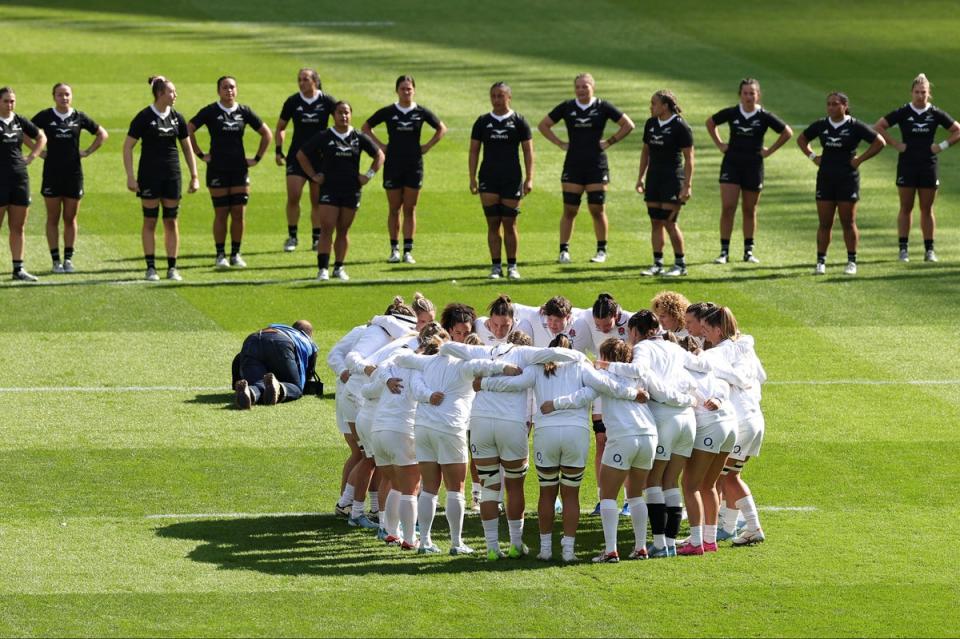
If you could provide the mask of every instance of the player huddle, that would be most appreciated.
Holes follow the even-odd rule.
[[[554,511],[562,511],[561,559],[575,562],[575,539],[580,515],[579,490],[588,466],[595,467],[605,546],[594,562],[618,562],[619,491],[624,487],[634,535],[630,560],[714,553],[720,540],[744,547],[765,540],[754,501],[740,474],[746,461],[759,454],[764,431],[760,388],[766,377],[750,336],[740,333],[731,309],[708,302],[689,303],[682,294],[665,290],[652,299],[651,309],[629,314],[607,293],[600,294],[590,309],[576,309],[560,295],[538,307],[516,304],[506,294],[496,297],[481,317],[467,304],[449,303],[436,319],[435,305],[418,293],[410,306],[397,296],[383,314],[352,330],[331,349],[327,362],[337,377],[336,423],[352,451],[342,469],[342,493],[335,510],[353,526],[377,530],[377,538],[404,551],[432,554],[441,552],[432,535],[441,483],[446,491],[445,515],[450,529],[450,555],[473,554],[462,538],[467,472],[471,473],[474,503],[481,515],[488,560],[524,557],[529,551],[524,542],[524,481],[532,469],[538,482],[539,560],[553,560]],[[499,515],[506,512],[510,540],[505,549],[500,545]],[[684,503],[690,524],[690,537],[678,540]],[[591,424],[596,440],[596,459],[588,465]],[[367,493],[378,524],[364,512]],[[747,524],[736,530],[741,512]],[[648,522],[653,540],[647,544]]]
[[[241,252],[250,187],[249,169],[258,165],[276,139],[275,162],[286,170],[286,251],[296,251],[303,190],[309,190],[313,250],[317,253],[317,281],[350,279],[346,269],[350,230],[360,205],[362,190],[382,168],[388,209],[389,262],[412,264],[417,207],[424,180],[424,157],[444,136],[448,128],[436,114],[415,102],[416,82],[410,75],[399,76],[395,81],[396,102],[378,110],[355,130],[351,104],[323,93],[318,72],[307,67],[298,71],[298,91],[285,100],[273,132],[251,108],[238,102],[238,81],[230,75],[217,78],[217,99],[188,120],[174,109],[178,93],[172,81],[160,75],[149,78],[153,102],[133,118],[122,148],[128,189],[140,198],[143,212],[142,240],[147,280],[157,281],[155,231],[162,219],[168,279],[179,280],[179,211],[182,188],[178,143],[190,174],[188,193],[199,190],[198,166],[206,164],[205,180],[213,208],[214,266],[220,270],[247,266]],[[934,201],[939,183],[937,155],[960,140],[960,123],[931,103],[931,84],[923,73],[913,80],[911,101],[879,119],[872,127],[851,116],[848,95],[835,90],[827,96],[826,116],[810,124],[797,138],[798,148],[818,166],[815,197],[818,217],[816,275],[824,274],[834,221],[839,216],[847,252],[846,275],[856,275],[859,235],[855,216],[860,195],[859,166],[889,145],[897,150],[899,260],[909,261],[909,239],[915,200],[920,206],[925,261],[936,262]],[[73,273],[79,203],[84,191],[81,161],[108,138],[106,131],[72,106],[72,87],[60,82],[53,89],[55,105],[29,120],[14,113],[15,93],[8,87],[0,88],[0,220],[8,213],[14,280],[36,281],[23,267],[24,228],[31,196],[26,166],[39,156],[45,157],[42,191],[47,209],[47,235],[54,273]],[[610,179],[607,151],[636,129],[631,117],[595,93],[595,79],[585,72],[574,79],[574,98],[559,103],[536,126],[542,136],[565,152],[561,181],[563,212],[560,222],[558,263],[571,263],[570,239],[584,197],[597,240],[593,263],[607,260],[609,226],[605,202]],[[486,221],[492,278],[520,279],[518,218],[522,198],[533,190],[535,159],[531,126],[511,108],[512,88],[499,81],[490,87],[491,111],[477,118],[471,130],[467,164],[470,192],[478,196]],[[636,191],[643,195],[651,222],[652,264],[641,276],[682,276],[688,272],[686,244],[678,222],[682,207],[689,201],[694,170],[694,136],[675,94],[664,88],[650,97],[650,117],[644,122]],[[762,105],[759,81],[747,77],[739,85],[739,104],[717,111],[704,123],[710,139],[723,155],[719,175],[721,207],[719,264],[728,263],[736,209],[740,206],[743,226],[743,261],[756,263],[757,208],[764,182],[764,161],[792,137],[792,129]],[[248,127],[259,136],[257,153],[247,158],[243,136]],[[96,136],[89,148],[80,152],[79,141],[83,129]],[[195,132],[207,127],[210,147],[202,150]],[[672,268],[663,263],[667,237],[675,254]],[[57,228],[63,218],[64,253],[61,257]],[[420,143],[423,126],[435,130],[428,142]],[[934,140],[940,126],[950,133],[941,143]],[[779,136],[769,147],[764,144],[768,129]],[[360,172],[361,155],[372,158],[368,170]],[[563,122],[567,139],[559,138],[553,128]],[[374,131],[381,125],[389,136],[384,143]],[[902,140],[894,140],[888,129],[899,126]],[[618,130],[605,138],[606,123],[613,122]],[[140,158],[134,171],[134,148],[140,143]],[[293,134],[285,150],[286,130],[292,122]],[[726,140],[719,133],[720,126],[727,125]],[[821,153],[810,147],[817,139]]]

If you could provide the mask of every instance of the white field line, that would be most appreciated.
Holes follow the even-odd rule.
[[[162,21],[139,17],[135,20],[111,19],[107,20],[110,24],[143,28],[159,27],[216,28],[226,27],[240,30],[257,31],[295,27],[347,27],[376,28],[397,26],[395,21],[373,21],[351,20],[327,21],[294,21],[272,22],[234,21],[221,22],[213,20],[207,21]],[[95,19],[74,19],[60,20],[52,18],[50,19],[33,19],[19,20],[15,24],[30,26],[38,25],[71,28],[69,27],[101,26],[104,21]]]
[[[766,381],[763,386],[770,385],[917,385],[921,386],[928,385],[956,385],[960,384],[960,380],[782,380],[776,381]]]
[[[178,520],[201,519],[234,519],[257,518],[306,517],[334,517],[333,513],[307,512],[265,512],[261,513],[247,512],[225,512],[223,513],[184,513],[180,514],[174,513],[152,514],[145,515],[144,518],[150,520]],[[816,506],[758,506],[758,510],[774,512],[815,512],[819,510]],[[476,514],[468,512],[467,515]]]

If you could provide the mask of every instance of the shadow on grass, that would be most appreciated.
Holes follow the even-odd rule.
[[[529,557],[518,560],[487,561],[479,516],[465,517],[463,539],[477,551],[476,555],[454,557],[448,556],[449,540],[445,516],[438,514],[433,529],[433,540],[443,550],[442,554],[428,556],[386,545],[376,539],[372,531],[348,527],[345,521],[327,515],[281,516],[180,522],[156,529],[156,535],[163,538],[200,541],[199,545],[186,556],[196,562],[215,564],[224,570],[247,570],[280,575],[303,575],[434,574],[480,571],[544,568],[562,565],[559,561],[559,517],[554,529],[554,562],[544,562],[534,559],[539,546],[536,517],[527,517],[525,524],[525,541],[532,549]],[[577,535],[577,563],[584,564],[602,548],[603,538],[600,518],[582,516]],[[629,546],[634,538],[628,519],[621,519],[620,532],[621,545]],[[501,538],[506,536],[506,525],[501,518]]]
[[[185,400],[184,403],[188,404],[211,405],[220,405],[224,409],[231,409],[235,408],[234,404],[235,392],[225,391],[223,392],[201,393],[190,399]]]

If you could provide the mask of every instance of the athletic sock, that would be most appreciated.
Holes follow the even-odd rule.
[[[437,508],[437,495],[422,491],[421,492],[418,499],[417,510],[421,539],[421,547],[432,545],[431,531]]]
[[[497,517],[487,520],[482,520],[482,524],[486,545],[488,551],[499,549],[499,518]]]
[[[635,549],[646,548],[648,508],[646,503],[642,497],[627,498],[627,502],[630,508],[630,514],[633,526],[635,537]]]
[[[752,254],[754,247],[754,238],[744,238],[744,254],[747,255]]]
[[[357,519],[364,515],[364,502],[359,500],[354,499],[352,503],[351,516],[352,519]]]
[[[909,241],[908,237],[900,237],[898,238],[899,242],[899,249],[903,251],[909,250],[908,249],[908,245]]]
[[[715,544],[717,535],[717,525],[703,525],[703,542],[707,543],[711,543]]]
[[[495,259],[491,258],[491,262],[492,266],[499,267],[503,266],[502,265],[502,259],[500,258]]]
[[[414,241],[411,237],[411,239],[404,238],[403,243],[403,253],[411,253],[413,249]]]
[[[925,239],[924,242],[925,251],[933,251],[934,249],[934,240],[932,239],[929,240]]]
[[[338,502],[338,506],[342,508],[352,504],[355,489],[353,485],[348,482],[345,486],[343,493]]]
[[[215,243],[215,247],[216,253],[217,256],[221,256],[225,255],[225,243]]]
[[[703,543],[703,528],[702,524],[697,526],[690,526],[690,544],[694,546],[701,546]]]
[[[602,241],[598,240],[597,243],[597,250],[598,252],[603,251],[605,252],[607,247],[607,242],[606,240]]]
[[[825,264],[826,260],[826,252],[818,252],[817,255],[817,263],[820,264]]]
[[[396,537],[399,536],[399,507],[401,492],[391,488],[386,498],[384,507],[381,511],[381,522],[389,535]]]
[[[317,227],[313,227],[311,233],[313,242],[314,241],[318,241],[321,235],[321,228]]]
[[[172,257],[169,256],[165,259],[167,259],[167,265],[168,269],[175,268],[176,268],[178,259],[176,256]]]
[[[389,241],[391,249],[391,250],[400,248],[399,247],[399,240],[391,239]]]
[[[666,508],[666,518],[665,533],[666,543],[668,547],[674,546],[680,527],[682,519],[681,492],[679,488],[672,488],[663,491]]]
[[[644,491],[644,495],[648,511],[648,516],[655,546],[659,548],[665,547],[663,541],[666,524],[666,507],[664,500],[662,488],[660,486],[648,488]]]
[[[569,249],[569,243],[560,243],[559,245],[560,249],[558,249],[562,252],[567,251],[568,253]]]
[[[296,225],[288,225],[288,236],[291,238],[297,238],[298,232],[298,226]]]
[[[334,264],[334,268],[335,270],[340,269],[343,267],[344,263],[340,261],[335,261]]]
[[[149,254],[145,256],[146,265],[148,269],[155,269],[155,254]]]
[[[736,505],[742,512],[746,521],[746,526],[748,530],[754,531],[760,528],[759,518],[756,505],[752,496],[753,495],[747,495],[736,502]]]
[[[446,516],[449,528],[452,547],[458,547],[462,545],[461,539],[464,514],[465,497],[463,492],[448,492],[446,503]]]
[[[736,532],[736,527],[740,513],[740,509],[726,507],[721,511],[720,524],[725,532],[732,534]]]
[[[70,246],[65,246],[64,251],[64,259],[68,260],[72,260],[74,255],[74,247]]]
[[[543,532],[540,536],[540,554],[548,556],[552,554],[552,533],[543,534]]]
[[[235,242],[231,241],[231,252],[229,256],[234,257],[240,253],[241,242]]]
[[[12,260],[13,273],[16,274],[23,270],[23,260]]]
[[[654,265],[659,266],[663,266],[663,251],[659,252],[653,252]]]
[[[729,253],[730,239],[720,239],[721,247],[721,255],[728,255]]]
[[[415,538],[417,511],[417,497],[413,495],[401,495],[398,506],[399,520],[404,541],[410,545],[414,544]]]
[[[565,535],[561,537],[561,549],[564,550],[568,549],[572,552],[574,548],[575,544],[575,537],[567,536]]]
[[[524,526],[524,519],[516,520],[507,520],[509,530],[510,544],[518,548],[522,548],[523,543],[522,539]]]
[[[317,262],[319,269],[326,269],[329,267],[330,255],[329,253],[318,253]]]
[[[507,261],[508,267],[512,266],[516,266],[517,262],[517,258],[516,257],[510,258],[508,256]]]
[[[52,261],[55,264],[60,262],[60,254],[59,247],[50,250],[50,253]]]
[[[602,499],[600,503],[600,512],[605,542],[605,552],[610,553],[617,550],[617,531],[619,519],[619,508],[616,501],[612,499]],[[564,540],[568,538],[564,537]]]
[[[848,262],[856,263],[857,259],[857,253],[855,252],[849,252],[849,250],[847,254]]]
[[[680,253],[676,253],[675,256],[675,264],[680,267],[685,267],[685,258],[684,254]]]
[[[368,497],[370,505],[370,511],[374,513],[379,512],[380,508],[379,496],[377,491],[368,491]]]

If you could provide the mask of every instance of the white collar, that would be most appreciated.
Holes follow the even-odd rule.
[[[748,119],[752,117],[758,113],[761,109],[760,105],[756,105],[754,111],[747,113],[743,108],[741,103],[738,108],[743,117]]]
[[[317,91],[312,98],[308,98],[301,92],[299,92],[300,97],[304,102],[308,104],[312,104],[320,98],[322,94],[320,91]]]
[[[498,115],[491,111],[490,116],[499,122],[501,122],[509,118],[515,114],[512,110],[508,110],[504,115]]]
[[[157,116],[164,118],[168,116],[172,109],[168,107],[162,112],[156,109],[155,105],[151,103],[150,108]]]
[[[409,107],[402,107],[399,102],[395,102],[394,105],[397,110],[404,114],[406,114],[412,111],[417,108],[417,103],[412,101]]]
[[[52,108],[53,113],[61,120],[66,120],[75,113],[73,107],[69,108],[67,113],[63,114],[59,112],[56,108]]]
[[[831,118],[827,118],[828,123],[835,129],[839,128],[851,120],[851,116],[848,114],[839,122],[834,122]]]
[[[330,131],[341,140],[345,140],[354,130],[352,126],[348,128],[347,133],[341,134],[333,127],[330,127]]]
[[[4,119],[5,118],[0,118],[0,122],[2,122],[7,125],[11,124],[15,117],[15,113],[11,112],[10,116],[8,118]]]
[[[672,121],[678,117],[677,114],[671,114],[671,115],[668,119],[664,120],[662,120],[658,118],[659,125],[662,127],[668,124]]]
[[[930,109],[932,105],[928,102],[924,108],[920,110],[913,106],[912,102],[907,104],[917,115],[921,115],[925,113]]]
[[[594,96],[590,101],[590,102],[584,105],[577,99],[574,100],[576,106],[582,110],[585,110],[593,106],[597,101],[597,97]]]
[[[239,107],[239,103],[235,102],[233,107],[229,108],[225,107],[221,102],[217,101],[216,104],[220,109],[226,113],[231,114],[235,112]]]

